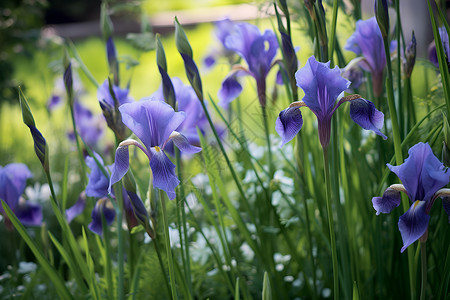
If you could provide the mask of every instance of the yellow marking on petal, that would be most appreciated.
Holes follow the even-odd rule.
[[[420,201],[421,200],[416,200],[414,203],[413,209],[417,209],[415,208],[419,205]]]
[[[160,152],[162,150],[157,146],[155,146],[155,148],[156,152]]]
[[[296,107],[303,107],[307,105],[302,101],[296,101],[298,102],[294,102],[289,105],[289,108]]]
[[[111,210],[115,208],[114,207],[112,203],[110,203],[112,202],[108,200],[105,205],[106,208]]]

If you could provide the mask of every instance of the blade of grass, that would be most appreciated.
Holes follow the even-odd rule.
[[[35,243],[32,239],[27,232],[25,228],[20,222],[16,216],[5,202],[1,200],[3,208],[5,212],[9,219],[23,239],[30,249],[43,269],[55,286],[57,292],[61,299],[74,299],[71,294],[68,290],[63,279],[60,276],[47,260],[39,247]]]

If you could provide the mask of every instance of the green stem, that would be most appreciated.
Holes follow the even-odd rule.
[[[175,147],[175,152],[177,167],[177,174],[179,179],[181,183],[178,187],[179,187],[179,193],[177,193],[177,202],[181,215],[182,234],[180,231],[180,241],[185,241],[181,244],[184,249],[184,255],[185,260],[183,265],[186,279],[188,283],[189,291],[192,295],[192,284],[190,263],[190,259],[189,242],[187,224],[186,216],[185,211],[185,196],[184,187],[182,183],[183,181],[182,170],[181,166],[182,166],[180,151]]]
[[[153,245],[154,243],[156,254],[157,252],[158,259],[163,276],[167,290],[169,296],[171,295],[171,291],[170,287],[165,271],[164,266],[164,262],[162,258],[161,251],[158,245],[158,241],[157,240],[153,240]]]
[[[160,194],[160,199],[162,210],[162,215],[164,230],[165,241],[168,260],[169,272],[171,292],[172,292],[172,299],[178,299],[176,288],[174,268],[174,264],[172,254],[170,242],[169,230],[169,226],[167,216],[165,197],[164,193],[160,189],[159,196]]]
[[[273,176],[274,172],[273,165],[271,146],[270,136],[268,124],[268,120],[266,108],[265,106],[261,106],[262,110],[264,124],[265,136],[267,144],[268,151],[268,155],[269,175],[269,180],[271,180]]]
[[[85,163],[84,159],[83,154],[79,140],[79,136],[77,131],[74,113],[74,110],[73,105],[69,105],[70,109],[71,116],[74,134],[77,147],[77,150],[80,162],[81,168],[81,176],[84,186],[87,182],[86,173]]]
[[[403,160],[401,144],[401,140],[395,105],[394,100],[393,81],[392,68],[390,57],[389,42],[387,37],[384,37],[384,46],[386,57],[388,76],[386,82],[388,101],[389,110],[391,119],[394,142],[394,149],[397,166],[403,163]],[[414,267],[414,259],[412,250],[408,248],[408,259],[409,277],[410,285],[411,299],[414,299],[415,292],[414,289],[415,284],[414,283],[415,274]],[[402,205],[405,212],[409,207],[408,201],[404,195],[402,195]]]
[[[427,277],[427,267],[426,248],[426,242],[420,242],[421,256],[421,270],[422,274],[421,289],[421,293],[420,300],[425,300],[426,293]]]
[[[339,299],[339,287],[338,272],[339,274],[338,266],[336,245],[333,215],[331,199],[331,181],[329,167],[329,160],[327,148],[323,148],[324,173],[325,177],[326,189],[326,199],[328,219],[330,234],[331,247],[332,257],[333,273],[334,293],[334,299]]]
[[[123,212],[123,204],[122,189],[122,185],[120,181],[114,185],[114,189],[116,197],[117,205],[115,206],[117,225],[118,252],[118,269],[117,298],[120,300],[124,300],[124,243],[122,226]]]
[[[338,0],[334,0],[333,3],[333,11],[332,16],[331,31],[329,47],[329,58],[330,58],[332,62],[331,64],[334,65],[333,60],[333,54],[335,46],[336,39],[335,37],[337,20],[338,10]]]
[[[108,299],[114,299],[113,295],[112,294],[113,290],[112,269],[110,251],[111,253],[110,245],[110,241],[108,227],[105,220],[105,218],[103,212],[101,216],[102,218],[102,230],[104,239],[105,255],[104,259],[105,269],[105,274],[107,282],[107,291]]]

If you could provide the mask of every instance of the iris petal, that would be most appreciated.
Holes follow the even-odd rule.
[[[292,140],[302,127],[303,121],[301,113],[299,107],[290,107],[282,111],[281,111],[276,121],[275,129],[282,139],[280,146],[280,149],[283,145]]]
[[[91,173],[88,176],[88,183],[86,187],[86,195],[90,197],[98,197],[96,198],[106,197],[108,194],[109,178],[104,175],[100,168],[92,157],[88,156],[85,161],[87,166],[91,169]],[[104,165],[102,158],[98,154],[94,152],[94,155],[100,164]]]
[[[358,98],[350,102],[350,116],[354,122],[363,128],[367,130],[372,130],[378,135],[382,137],[386,140],[388,138],[378,129],[382,128],[384,120],[384,114],[376,109],[372,102],[362,98]]]
[[[377,213],[375,214],[379,215],[380,213],[384,213],[386,214],[391,212],[394,208],[399,206],[401,199],[400,191],[397,190],[392,188],[387,188],[384,193],[382,197],[374,197],[372,198],[372,202],[373,206]]]
[[[338,96],[349,87],[350,82],[342,77],[340,74],[340,70],[337,66],[331,70],[329,66],[331,63],[322,63],[317,61],[314,56],[311,56],[304,67],[298,70],[295,74],[297,85],[304,90],[305,94],[302,100],[315,114],[320,122],[324,119],[329,118]]]
[[[72,206],[65,211],[67,220],[68,224],[69,223],[76,217],[82,213],[85,207],[86,202],[86,198],[85,193],[81,193],[78,198],[77,202]]]
[[[136,141],[132,139],[121,142],[116,150],[115,161],[111,168],[112,172],[110,179],[108,190],[108,193],[111,194],[112,190],[112,185],[120,180],[127,172],[129,168],[129,160],[128,145],[134,145],[141,149],[148,157],[148,153],[143,146]]]
[[[218,93],[219,103],[219,105],[227,109],[229,105],[229,103],[238,97],[242,91],[242,87],[240,83],[238,81],[235,75],[234,74],[230,76],[229,76],[223,81],[220,89]]]
[[[150,98],[142,101],[130,103],[122,105],[119,109],[122,115],[122,120],[124,124],[136,134],[136,135],[144,144],[148,148],[156,146],[161,146],[168,138],[171,133],[178,128],[185,118],[185,112],[175,112],[170,105],[162,101],[152,101]]]
[[[177,177],[175,173],[175,166],[165,154],[164,152],[159,149],[151,149],[152,153],[150,161],[150,165],[153,175],[153,183],[154,187],[158,188],[165,191],[170,200],[174,199],[176,195],[175,191],[174,191],[180,182]]]
[[[189,153],[196,153],[201,152],[202,148],[191,145],[187,138],[183,135],[175,131],[171,134],[170,139],[182,152]]]
[[[434,155],[428,143],[419,143],[410,148],[408,152],[409,156],[401,166],[392,166],[388,164],[389,169],[399,177],[406,189],[409,197],[411,201],[418,200],[423,200],[428,201],[435,192],[447,184],[450,180],[449,176],[445,171],[442,164]]]
[[[26,165],[18,163],[7,164],[5,167],[0,166],[0,198],[4,200],[9,206],[13,210],[17,204],[20,196],[23,192],[25,188],[27,179],[33,176],[31,172]],[[0,205],[0,211],[3,211],[3,209]]]
[[[24,201],[19,201],[18,205],[15,207],[14,212],[19,220],[26,226],[40,226],[42,222],[42,210],[41,206],[35,203],[31,203],[30,201],[26,201],[22,199]]]
[[[97,201],[95,206],[91,214],[92,220],[88,227],[91,231],[101,236],[103,232],[102,227],[102,215],[104,215],[106,226],[110,226],[114,220],[115,216],[115,211],[112,204],[108,198],[102,198]]]
[[[427,230],[428,224],[430,217],[425,211],[426,207],[426,201],[422,201],[416,200],[411,206],[407,212],[400,217],[398,224],[401,234],[404,246],[401,249],[401,253],[410,245],[420,238]]]

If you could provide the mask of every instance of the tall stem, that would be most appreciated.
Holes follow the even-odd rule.
[[[402,164],[403,160],[401,144],[401,140],[398,122],[396,109],[394,100],[393,81],[392,67],[391,63],[390,56],[389,42],[387,37],[383,37],[386,57],[387,67],[388,78],[387,76],[386,84],[388,100],[389,111],[391,119],[394,142],[394,148],[396,161],[397,165]],[[412,249],[408,249],[408,259],[409,277],[410,285],[411,299],[415,299],[414,280],[415,276],[414,265],[414,254]],[[402,205],[405,211],[409,208],[409,204],[407,198],[402,195]]]
[[[422,275],[421,282],[421,291],[420,300],[425,300],[427,280],[427,267],[426,248],[426,242],[420,242],[421,252],[421,271]]]
[[[269,129],[268,124],[268,120],[266,108],[265,106],[261,106],[262,110],[264,124],[265,136],[267,144],[268,152],[268,158],[269,172],[270,176],[269,180],[271,180],[274,173],[272,161],[272,156],[271,145]]]
[[[331,247],[332,255],[333,275],[334,291],[334,299],[339,299],[339,284],[338,275],[339,271],[338,268],[337,255],[334,225],[332,206],[331,199],[331,181],[329,167],[329,162],[328,151],[326,147],[323,150],[324,172],[325,177],[326,189],[326,199],[328,219],[330,234]]]
[[[162,215],[164,228],[164,232],[166,248],[167,253],[169,270],[170,284],[172,295],[172,299],[178,299],[175,282],[175,279],[174,266],[171,248],[169,232],[169,228],[167,216],[165,197],[165,196],[162,190],[159,194],[162,210]]]
[[[81,168],[81,177],[84,185],[87,183],[86,172],[85,163],[81,146],[79,141],[79,137],[76,126],[74,111],[74,109],[73,105],[68,105],[70,106],[70,110],[74,135],[77,147],[77,150],[80,162]]]

